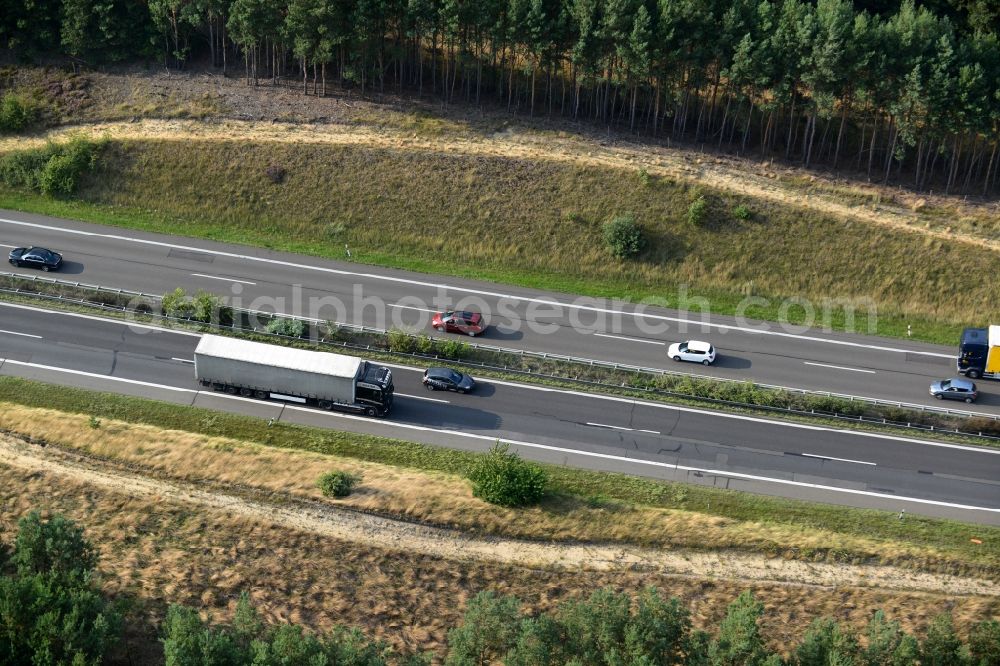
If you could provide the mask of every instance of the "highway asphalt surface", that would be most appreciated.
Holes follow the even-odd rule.
[[[386,419],[371,419],[202,391],[194,378],[192,361],[198,335],[127,324],[88,316],[0,303],[0,373],[154,398],[344,430],[383,435],[483,452],[497,439],[512,442],[521,454],[537,460],[807,499],[1000,524],[1000,449],[949,445],[922,440],[852,432],[504,382],[485,381],[470,395],[426,391],[420,383],[420,371],[393,365],[397,397],[393,413]]]
[[[106,227],[0,209],[0,252],[20,245],[40,245],[64,253],[66,268],[52,277],[159,295],[180,286],[192,292],[200,288],[237,301],[240,306],[385,328],[398,324],[413,325],[436,336],[428,324],[431,311],[457,304],[489,311],[492,328],[479,341],[486,344],[785,386],[1000,415],[1000,382],[980,380],[981,399],[973,406],[935,401],[927,394],[930,381],[954,376],[957,348],[873,336],[798,329],[756,321],[739,321],[729,316],[691,314],[653,306],[637,312],[637,305],[569,296],[457,278],[449,278],[308,257],[243,246]],[[720,357],[713,367],[675,363],[667,358],[667,344],[690,338],[710,340],[716,347]],[[867,311],[860,310],[856,319],[861,327],[867,326]],[[33,276],[38,271],[9,267],[11,271]]]

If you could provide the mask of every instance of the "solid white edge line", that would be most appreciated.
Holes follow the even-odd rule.
[[[200,393],[200,391],[136,380],[109,376],[107,375],[35,363],[19,361],[11,359],[1,359],[2,363],[53,371],[76,375],[109,380],[147,387],[160,388],[177,392],[195,394]]]
[[[593,336],[616,339],[632,342],[665,346],[667,344],[661,341],[647,340],[636,338],[594,332]]]
[[[379,423],[392,427],[469,438],[483,441],[496,442],[556,452],[687,472],[692,472],[745,480],[821,490],[936,506],[993,513],[1000,513],[1000,508],[984,507],[854,489],[756,475],[632,458],[611,454],[607,454],[483,435],[384,421],[377,421],[369,418],[340,413],[322,411],[285,404],[286,409],[370,423]],[[250,402],[268,406],[277,406],[273,403],[221,393],[198,391],[80,371],[11,360],[7,359],[4,363],[58,371],[116,381],[200,395],[213,396]]]
[[[877,466],[877,463],[872,462],[849,459],[838,458],[829,456],[805,453],[802,453],[801,456],[805,457],[842,462],[850,463],[873,466]]]
[[[397,393],[394,395],[401,397],[403,397],[420,400],[438,403],[450,404],[450,401],[442,399],[432,398],[428,397],[402,393]]]
[[[187,331],[165,328],[163,327],[132,322],[67,311],[53,310],[11,303],[0,301],[0,307],[6,307],[33,311],[42,313],[76,317],[117,325],[143,329],[160,332],[201,338],[201,334]]]
[[[805,365],[835,369],[856,372],[872,374],[876,374],[876,371],[864,369],[852,368],[843,366],[833,365],[815,362],[803,361]]]
[[[38,339],[43,339],[43,337],[39,335],[30,334],[21,332],[12,331],[0,329],[0,334],[7,334],[17,336],[33,338]]]
[[[249,281],[219,276],[215,276],[204,274],[195,273],[191,273],[191,276],[230,282],[251,285],[257,285],[257,283]]]
[[[878,433],[832,428],[742,415],[614,396],[563,389],[559,389],[507,381],[490,379],[486,383],[513,387],[521,389],[562,394],[684,412],[781,426],[814,431],[822,431],[925,445],[929,446],[974,452],[1000,455],[1000,449],[987,447],[960,445]],[[44,309],[8,303],[0,301],[0,306],[10,307],[48,313],[79,317],[122,326],[130,326],[199,338],[201,334],[115,320],[76,313]],[[397,364],[382,362],[386,367],[422,373],[425,369]],[[993,416],[984,412],[983,416]]]
[[[248,255],[112,234],[97,233],[1,218],[0,223],[44,229],[57,232],[117,240],[173,249],[211,254],[217,256],[341,275],[400,283],[534,303],[607,314],[631,316],[663,321],[696,325],[723,330],[731,330],[752,334],[777,336],[844,346],[900,353],[907,353],[951,359],[954,355],[904,349],[776,331],[699,321],[686,318],[627,311],[562,302],[551,298],[526,297],[483,290],[472,289],[443,284],[370,273],[358,272]]]
[[[177,361],[188,364],[194,364],[194,360],[186,359],[175,357],[171,357],[170,361],[171,360]]]

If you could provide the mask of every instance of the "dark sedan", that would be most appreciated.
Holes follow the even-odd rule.
[[[453,370],[448,368],[430,368],[425,371],[422,381],[425,387],[429,390],[451,390],[461,393],[465,393],[475,388],[475,381],[468,375]]]
[[[63,260],[62,255],[44,248],[36,247],[22,248],[12,249],[9,255],[9,262],[18,267],[39,268],[44,271],[50,271],[57,270],[63,265]]]

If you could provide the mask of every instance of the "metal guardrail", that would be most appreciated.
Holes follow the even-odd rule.
[[[698,380],[739,384],[748,384],[752,387],[810,396],[837,399],[876,406],[889,407],[964,418],[977,418],[1000,421],[1000,416],[953,409],[821,391],[816,391],[748,381],[596,360],[544,352],[538,352],[463,341],[464,344],[475,350],[560,362],[594,368],[600,368],[633,373],[663,376],[685,377]],[[121,296],[131,296],[160,302],[163,296],[128,290],[111,288],[38,276],[29,276],[1,271],[0,276],[81,289]],[[307,322],[311,324],[331,324],[361,333],[384,335],[391,331],[375,327],[241,308],[233,311]],[[125,312],[128,308],[113,308],[102,303],[17,289],[0,288],[0,292],[22,294]],[[562,380],[569,379],[598,386],[609,384],[549,374],[449,359],[469,366]],[[209,325],[196,320],[155,315],[165,319],[201,325]],[[439,357],[403,352],[376,351],[432,359]],[[371,347],[358,346],[337,342],[338,346],[374,351]],[[662,393],[691,398],[696,396],[660,389]],[[876,423],[892,423],[906,427],[919,426],[883,420]],[[253,333],[273,335],[254,328]],[[409,336],[419,338],[419,334],[403,331]],[[633,390],[647,390],[639,387],[627,387]],[[943,430],[929,426],[920,429]],[[743,404],[726,401],[717,401],[729,404]],[[756,409],[766,406],[751,405]],[[805,414],[817,414],[814,410]],[[227,325],[220,328],[233,329]],[[855,421],[860,418],[848,417]]]

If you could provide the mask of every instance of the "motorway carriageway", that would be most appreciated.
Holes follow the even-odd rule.
[[[308,257],[243,246],[114,228],[0,210],[0,252],[19,245],[40,245],[65,254],[66,266],[55,278],[161,295],[180,286],[191,292],[202,289],[227,297],[237,296],[246,308],[257,298],[284,299],[277,308],[285,313],[294,309],[293,302],[308,303],[310,298],[336,297],[348,305],[345,315],[338,318],[332,306],[319,313],[299,312],[295,314],[385,328],[395,314],[404,322],[428,321],[437,297],[443,295],[453,302],[472,297],[498,321],[512,314],[514,326],[493,326],[480,341],[485,344],[783,386],[926,405],[943,406],[928,395],[929,382],[955,375],[956,348],[903,340],[812,330],[789,332],[761,322],[738,323],[733,317],[712,316],[706,326],[699,315],[652,307],[645,309],[644,322],[666,329],[653,335],[641,331],[632,306],[456,278],[448,278]],[[708,340],[716,346],[720,357],[713,367],[674,363],[666,357],[668,343],[691,338]],[[1000,382],[980,381],[981,398],[973,407],[960,403],[946,406],[996,415],[1000,413]],[[365,296],[385,305],[370,305],[353,316],[356,286],[360,285]],[[523,324],[529,320],[549,329],[541,332]],[[9,268],[25,275],[38,275],[37,270]],[[864,311],[857,314],[861,326],[866,322]],[[422,330],[440,338],[427,324]],[[610,325],[614,318],[620,319],[620,327]]]
[[[420,382],[420,370],[394,365],[397,401],[389,419],[371,419],[202,391],[194,378],[193,355],[199,335],[133,325],[89,316],[0,303],[0,374],[19,376],[303,423],[484,452],[497,438],[515,443],[520,454],[537,460],[785,496],[1000,524],[1000,450],[841,430],[499,381],[483,381],[472,395],[425,391]]]

